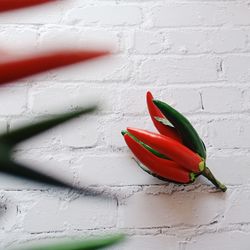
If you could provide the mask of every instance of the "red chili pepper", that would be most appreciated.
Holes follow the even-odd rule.
[[[69,65],[88,60],[108,54],[110,52],[104,51],[95,51],[75,50],[69,51],[62,51],[49,53],[41,55],[33,56],[28,57],[5,62],[0,62],[0,85],[9,82],[13,81],[32,75],[46,71],[64,66]]]
[[[189,183],[194,180],[194,178],[193,174],[184,169],[179,165],[173,161],[157,157],[145,148],[138,143],[127,134],[126,135],[125,133],[124,138],[128,146],[140,162],[150,169],[152,172],[166,179],[181,183]]]
[[[163,135],[158,134],[154,133],[144,130],[133,128],[128,128],[127,131],[137,138],[139,140],[156,150],[160,153],[166,155],[167,155],[175,162],[180,165],[184,168],[195,173],[199,173],[199,172],[203,171],[205,166],[204,161],[199,155],[191,151],[191,150],[175,140],[172,139]]]
[[[48,3],[57,0],[1,0],[0,3],[0,12],[2,12],[17,9],[21,8],[28,7],[41,4]]]
[[[155,119],[155,117],[166,118],[158,108],[153,102],[153,96],[150,91],[148,91],[146,96],[149,113],[154,124],[158,131],[163,135],[167,136],[180,142],[182,141],[176,129],[172,127],[164,125]]]

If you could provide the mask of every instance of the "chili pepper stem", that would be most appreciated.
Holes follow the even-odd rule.
[[[222,191],[225,192],[227,189],[227,187],[223,184],[218,181],[214,176],[208,167],[205,167],[203,171],[202,170],[202,175],[204,176],[210,181],[218,188]]]

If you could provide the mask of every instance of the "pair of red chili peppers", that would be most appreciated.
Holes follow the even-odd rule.
[[[227,188],[215,178],[210,170],[206,165],[206,150],[205,145],[192,125],[183,115],[169,105],[158,100],[154,100],[151,93],[147,91],[147,104],[150,116],[155,126],[160,133],[160,134],[155,133],[140,129],[132,128],[127,128],[127,131],[121,131],[128,146],[139,161],[139,166],[148,173],[160,179],[184,184],[193,183],[197,176],[202,175],[208,178],[216,187],[225,192]]]

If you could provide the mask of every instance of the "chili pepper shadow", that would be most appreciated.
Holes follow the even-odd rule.
[[[182,186],[173,186],[172,184],[167,187],[160,185],[148,188],[143,191],[136,194],[129,201],[129,206],[131,206],[126,213],[130,218],[127,219],[130,221],[136,220],[130,214],[134,210],[134,214],[140,215],[143,226],[155,226],[155,225],[164,227],[181,226],[210,225],[216,223],[223,215],[225,211],[229,194],[200,188],[193,189],[191,190]],[[143,210],[143,213],[139,212]]]
[[[167,204],[167,207],[172,210],[172,213],[177,215],[175,217],[179,219],[179,224],[197,225],[197,222],[202,225],[207,225],[217,223],[218,219],[224,214],[226,207],[226,194],[219,192],[208,193],[210,192],[189,192],[187,193],[183,193],[174,195],[172,199],[176,199],[175,202]]]
[[[68,121],[76,118],[82,115],[90,113],[96,110],[98,108],[95,106],[91,106],[84,108],[80,108],[77,110],[60,114],[44,120],[29,124],[13,130],[7,133],[0,134],[0,173],[1,173],[16,177],[26,180],[30,181],[34,181],[38,183],[61,188],[68,189],[80,194],[95,196],[100,196],[105,197],[109,196],[108,194],[93,188],[85,186],[82,187],[70,184],[56,177],[51,176],[43,172],[36,170],[25,165],[15,161],[12,156],[15,149],[16,145],[45,132],[51,129]]]

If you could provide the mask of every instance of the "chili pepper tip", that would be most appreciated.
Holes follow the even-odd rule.
[[[152,97],[153,97],[152,93],[149,91],[147,91],[146,95]]]

